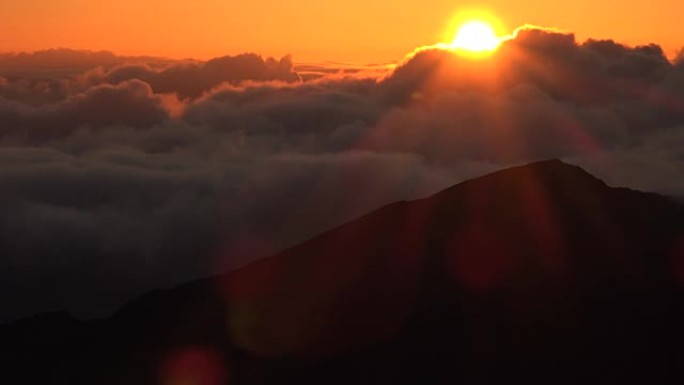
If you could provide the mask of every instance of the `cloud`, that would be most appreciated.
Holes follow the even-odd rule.
[[[1,136],[32,142],[67,136],[83,126],[96,129],[106,126],[119,125],[137,128],[149,127],[164,120],[168,115],[167,111],[162,105],[162,97],[153,94],[149,85],[137,80],[132,80],[115,86],[103,85],[93,87],[82,93],[75,94],[58,103],[36,107],[0,99],[0,120],[5,124]]]
[[[145,290],[212,274],[287,247],[384,204],[397,200],[420,198],[460,181],[511,165],[542,158],[559,157],[581,165],[613,184],[684,196],[680,166],[684,161],[684,73],[680,58],[670,63],[656,44],[631,48],[609,40],[576,41],[572,34],[531,28],[519,30],[490,60],[476,61],[436,47],[418,50],[395,67],[295,66],[289,56],[277,61],[250,54],[224,57],[205,62],[131,59],[105,54],[80,53],[65,62],[69,73],[48,73],[37,63],[44,53],[0,62],[34,61],[23,74],[3,75],[0,85],[0,204],[0,292],[4,293],[1,320],[52,308],[70,308],[87,315],[100,314]]]
[[[60,48],[33,52],[29,53],[25,52],[15,53],[0,53],[0,74],[14,76],[61,76],[77,74],[86,70],[102,66],[111,66],[127,61],[136,60],[136,58],[131,58],[121,57],[107,51],[91,52],[93,51],[83,51]]]
[[[299,82],[300,78],[289,55],[278,60],[249,53],[233,56],[225,56],[202,62],[190,60],[169,60],[151,57],[130,57],[118,56],[106,51],[96,52],[56,49],[32,53],[0,54],[0,76],[4,77],[0,85],[0,97],[34,105],[60,101],[75,92],[81,92],[90,87],[106,84],[115,85],[133,80],[139,80],[149,84],[156,94],[174,93],[181,99],[197,98],[212,89],[224,83],[236,85],[246,81],[262,82],[266,81]]]
[[[630,48],[611,41],[589,41],[577,45],[573,35],[536,29],[521,29],[512,40],[506,41],[490,61],[484,63],[471,60],[441,49],[427,49],[419,51],[387,78],[380,86],[387,98],[396,104],[383,118],[366,143],[371,148],[399,148],[443,161],[475,157],[501,161],[506,160],[608,152],[620,146],[635,144],[659,130],[677,130],[682,121],[684,94],[682,86],[682,69],[667,60],[658,46],[652,45]]]
[[[123,65],[112,69],[102,74],[101,82],[115,84],[133,79],[137,79],[147,82],[158,93],[176,93],[180,99],[196,98],[215,87],[224,83],[235,84],[248,80],[255,81],[275,81],[292,82],[299,81],[299,76],[293,70],[293,65],[291,57],[287,56],[279,60],[269,58],[265,60],[254,54],[244,54],[236,56],[228,56],[217,58],[204,62],[175,63],[163,68],[155,68],[145,65]]]

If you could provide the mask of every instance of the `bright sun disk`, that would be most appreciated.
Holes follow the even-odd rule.
[[[451,45],[452,48],[473,53],[485,53],[493,51],[499,46],[500,40],[490,25],[481,21],[468,21],[459,28]]]

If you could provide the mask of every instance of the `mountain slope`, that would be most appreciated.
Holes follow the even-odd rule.
[[[133,302],[108,319],[89,322],[62,319],[58,328],[53,317],[18,323],[1,328],[3,362],[32,381],[47,380],[69,383],[266,383],[500,383],[509,379],[543,383],[666,383],[682,377],[682,292],[684,280],[684,208],[661,196],[610,187],[579,168],[554,160],[508,169],[452,187],[426,199],[391,204],[276,255],[226,275],[151,294]]]

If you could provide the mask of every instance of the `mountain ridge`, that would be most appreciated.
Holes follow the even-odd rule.
[[[684,320],[682,294],[684,274],[676,269],[684,254],[676,245],[684,240],[684,209],[666,197],[627,189],[610,187],[581,168],[554,159],[506,169],[456,185],[422,199],[392,203],[284,251],[225,274],[152,293],[133,300],[107,319],[86,322],[73,320],[40,340],[43,327],[20,322],[0,327],[0,336],[12,336],[0,356],[18,370],[39,364],[47,368],[38,375],[73,383],[129,383],[133,380],[163,384],[168,360],[189,355],[220,372],[233,383],[255,384],[286,383],[418,383],[500,383],[507,376],[542,383],[629,383],[671,377],[684,359],[678,347],[684,341],[678,323]],[[47,358],[62,354],[66,357],[54,363]],[[48,324],[56,318],[44,318]]]

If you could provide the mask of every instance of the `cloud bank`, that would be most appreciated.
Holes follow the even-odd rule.
[[[142,291],[220,272],[286,247],[384,204],[397,200],[423,197],[462,180],[522,162],[555,156],[583,166],[609,183],[684,197],[684,60],[669,61],[657,45],[628,47],[609,40],[576,42],[573,35],[536,29],[522,29],[489,59],[476,61],[434,47],[419,49],[394,68],[336,68],[332,66],[296,66],[291,58],[271,59],[252,54],[222,57],[205,62],[120,57],[112,54],[58,50],[34,54],[0,55],[0,238],[0,291],[4,305],[0,320],[64,307],[85,315],[102,314]]]

